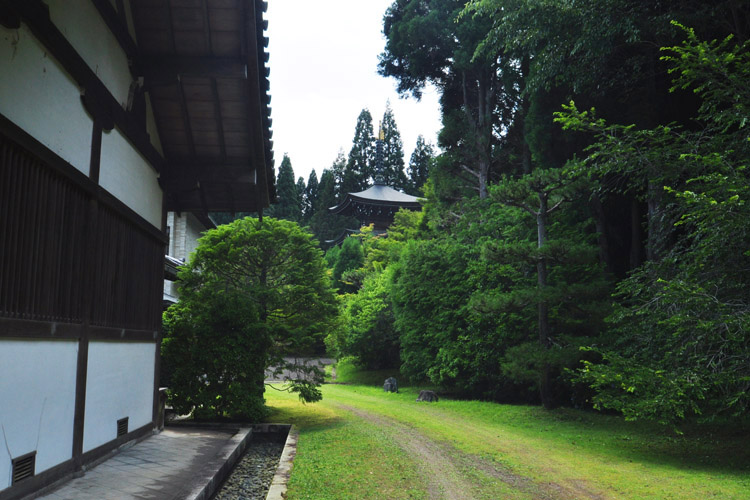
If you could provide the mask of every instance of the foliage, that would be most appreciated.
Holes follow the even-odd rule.
[[[382,142],[382,173],[385,184],[399,190],[404,190],[407,186],[407,179],[404,170],[404,161],[403,142],[394,117],[390,102],[387,102],[382,121],[381,120]]]
[[[336,187],[336,176],[335,171],[344,169],[344,161],[343,154],[339,154],[331,169],[327,169],[322,172],[320,182],[318,188],[318,196],[315,211],[309,222],[310,229],[323,246],[327,240],[333,240],[337,238],[347,229],[355,229],[360,226],[356,218],[343,216],[330,213],[327,209],[337,204]]]
[[[390,298],[391,272],[383,272],[369,275],[365,278],[361,288],[357,293],[346,297],[342,309],[342,326],[346,332],[342,345],[336,346],[339,355],[354,356],[360,366],[373,370],[398,367],[400,363],[399,353],[400,345],[398,333],[395,328],[393,311]]]
[[[748,110],[747,76],[750,71],[748,44],[735,44],[730,37],[721,42],[701,42],[692,30],[684,29],[688,39],[681,45],[665,49],[677,75],[675,86],[693,89],[701,98],[699,117],[704,128],[698,132],[677,128],[672,132],[663,127],[655,131],[610,125],[588,112],[581,112],[572,104],[557,118],[568,128],[593,132],[597,139],[583,165],[599,171],[619,169],[637,154],[661,159],[663,169],[682,172],[681,176],[661,179],[673,223],[663,258],[641,268],[618,286],[620,306],[611,319],[617,339],[612,345],[597,347],[604,359],[602,363],[587,363],[578,378],[598,391],[594,401],[598,406],[617,409],[630,418],[646,418],[668,423],[699,415],[709,419],[721,414],[742,415],[750,405],[750,349],[748,343],[750,308],[746,290],[750,282],[750,233],[746,224],[750,214],[747,202],[750,192],[747,168],[750,150],[743,114]]]
[[[423,136],[419,134],[415,148],[410,158],[408,170],[408,192],[413,195],[417,195],[421,193],[422,188],[427,181],[429,175],[430,167],[434,159],[435,155],[434,149],[430,143],[426,142]]]
[[[196,416],[260,418],[263,413],[263,383],[265,371],[272,366],[279,372],[285,367],[284,355],[311,353],[320,348],[323,336],[335,319],[336,303],[322,254],[310,236],[295,223],[266,217],[262,220],[245,218],[206,232],[190,260],[179,272],[181,300],[165,313],[165,336],[163,355],[167,364],[173,368],[170,400],[179,414],[194,411]],[[311,374],[309,378],[290,381],[290,389],[306,401],[319,401],[318,379],[322,374]]]
[[[294,174],[290,158],[285,154],[280,166],[277,181],[277,202],[268,209],[267,213],[272,217],[298,222],[301,220],[302,212],[302,201],[297,183],[295,183]]]
[[[335,251],[335,260],[331,262],[333,270],[333,274],[334,286],[342,293],[356,291],[356,289],[350,284],[342,281],[342,275],[347,271],[359,268],[362,264],[364,259],[362,247],[359,240],[351,237],[346,237],[342,243],[339,250]]]
[[[319,207],[319,184],[316,172],[312,170],[309,176],[304,192],[302,208],[302,221],[307,224]]]
[[[372,117],[368,109],[363,109],[358,116],[351,148],[346,166],[346,172],[341,191],[342,195],[349,192],[358,192],[364,190],[374,177],[375,163],[375,138],[373,130]]]
[[[459,182],[474,188],[481,198],[486,197],[494,148],[513,108],[512,95],[516,89],[510,80],[503,80],[499,66],[507,62],[503,59],[494,57],[474,58],[475,49],[485,36],[492,22],[480,16],[458,18],[465,2],[458,0],[439,0],[428,2],[417,0],[396,0],[386,12],[383,31],[386,37],[386,47],[380,58],[379,70],[382,75],[397,78],[399,93],[418,97],[429,82],[440,90],[444,127],[439,136],[439,145],[455,159],[449,166]]]

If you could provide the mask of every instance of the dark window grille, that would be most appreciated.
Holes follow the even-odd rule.
[[[35,476],[35,461],[36,451],[23,455],[12,460],[12,484],[16,484],[18,482],[29,478]]]

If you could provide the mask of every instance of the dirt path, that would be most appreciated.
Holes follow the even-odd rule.
[[[415,429],[393,419],[381,415],[377,415],[351,406],[339,404],[339,408],[348,411],[390,433],[401,448],[409,455],[425,478],[428,486],[428,495],[429,499],[458,500],[471,500],[485,498],[498,498],[488,491],[483,491],[470,479],[478,474],[483,474],[500,481],[529,498],[544,500],[600,499],[601,497],[583,487],[571,489],[552,483],[539,484],[480,457],[465,453],[448,445],[434,440]]]

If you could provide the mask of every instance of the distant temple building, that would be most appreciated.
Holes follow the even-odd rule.
[[[422,209],[418,198],[401,192],[385,184],[382,174],[382,149],[383,133],[381,129],[376,145],[376,156],[377,172],[373,185],[364,191],[353,193],[347,193],[343,200],[337,205],[328,209],[331,214],[356,217],[362,227],[373,224],[375,233],[385,233],[387,229],[393,222],[395,214],[400,208],[416,211]],[[358,229],[348,229],[335,239],[326,242],[333,245],[341,243],[345,237],[358,231]]]

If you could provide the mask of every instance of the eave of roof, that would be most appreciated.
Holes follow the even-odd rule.
[[[268,67],[267,38],[263,35],[268,23],[262,18],[268,3],[263,0],[131,0],[138,50],[134,71],[143,76],[153,109],[166,163],[160,182],[164,190],[167,210],[196,212],[221,211],[256,211],[267,206],[275,198]]]
[[[418,197],[413,196],[403,193],[385,185],[380,184],[376,184],[371,187],[363,191],[354,193],[348,193],[342,202],[335,206],[328,209],[330,212],[338,214],[347,210],[353,204],[387,206],[396,206],[406,208],[412,208],[416,209],[421,207]]]

